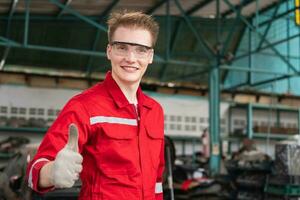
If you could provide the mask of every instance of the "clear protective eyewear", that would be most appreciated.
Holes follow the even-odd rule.
[[[124,57],[128,56],[130,52],[132,52],[136,58],[141,58],[143,59],[148,57],[150,53],[153,48],[148,46],[143,45],[134,43],[122,42],[118,41],[115,41],[110,43],[110,44],[113,48],[114,52],[119,56],[124,56]]]

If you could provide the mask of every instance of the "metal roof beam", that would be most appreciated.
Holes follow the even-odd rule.
[[[292,75],[286,75],[278,77],[273,78],[271,79],[260,81],[250,84],[251,87],[255,87],[270,83],[271,83],[275,81],[283,80],[294,76],[299,76],[299,74],[296,74]]]
[[[25,47],[28,43],[28,38],[29,26],[29,22],[30,18],[29,20],[30,10],[30,0],[25,0],[26,7],[25,16],[24,34],[23,39],[23,44]]]
[[[262,14],[272,9],[276,6],[278,2],[273,2],[273,3],[266,7],[261,9],[259,12],[261,14]],[[256,15],[258,14],[254,13],[247,18],[249,19],[253,19],[255,16],[256,18]],[[282,4],[283,2],[287,0],[279,0],[277,1],[281,1]]]
[[[8,37],[10,36],[11,24],[11,20],[15,11],[16,5],[17,7],[18,0],[13,0],[12,4],[11,2],[11,7],[10,7],[8,20],[6,29],[6,33],[5,36]],[[0,70],[3,70],[8,56],[9,55],[10,47],[6,47],[4,51],[3,57],[2,58],[0,62]]]
[[[205,40],[197,31],[193,25],[189,17],[189,16],[186,15],[183,9],[178,0],[175,0],[175,3],[180,11],[183,18],[195,36],[197,40],[198,44],[200,44],[203,49],[204,49],[204,53],[205,53],[208,59],[215,56],[215,54],[211,47],[209,45]]]
[[[188,10],[187,9],[186,15],[191,15],[196,12],[200,9],[212,2],[214,0],[203,0],[205,1],[201,1],[197,4]]]
[[[223,88],[226,90],[234,90],[240,87],[247,86],[255,87],[258,86],[265,84],[270,83],[274,81],[282,80],[288,78],[300,75],[300,73],[292,73],[276,72],[271,70],[257,69],[252,69],[243,67],[225,66],[221,66],[221,69],[224,70],[229,70],[242,72],[249,73],[270,74],[276,76],[275,78],[264,80],[252,83],[249,84],[249,81],[245,82],[237,84],[238,85],[231,86],[228,88]]]
[[[297,8],[293,7],[295,8],[292,8],[283,13],[282,13],[278,15],[273,16],[271,19],[261,22],[258,26],[260,27],[270,23],[271,22],[272,22],[285,16],[295,11]]]
[[[235,9],[239,10],[243,8],[244,7],[245,7],[255,1],[256,0],[245,0],[239,4],[234,6]],[[225,18],[229,15],[235,12],[231,9],[229,9],[227,10],[223,13],[221,15],[222,18]]]
[[[272,22],[275,20],[271,20],[268,24],[267,27],[264,32],[260,42],[258,45],[257,50],[259,51],[262,46],[263,43],[268,33],[270,28],[271,28]],[[271,18],[272,19],[276,16],[280,6],[281,0],[279,0],[277,3],[276,7]]]
[[[71,14],[75,16],[89,24],[105,32],[107,32],[107,28],[103,26],[103,25],[96,22],[92,20],[87,17],[82,15],[78,12],[73,9],[70,8],[65,6],[65,5],[60,2],[56,0],[48,0],[52,3],[63,9],[64,9]]]
[[[299,33],[297,34],[296,34],[287,38],[277,41],[273,43],[271,43],[265,46],[261,47],[260,51],[271,47],[271,46],[275,46],[284,42],[291,40],[295,38],[300,37],[300,33]],[[259,53],[258,52],[257,50],[252,50],[254,51],[248,52],[246,53],[236,57],[233,60],[235,61],[243,58],[255,53]]]
[[[165,59],[168,60],[170,59],[171,45],[170,46],[171,42],[170,34],[171,29],[170,12],[170,0],[166,0],[166,14],[167,16],[165,17],[166,25],[167,25],[166,28],[167,29],[165,34],[166,46],[166,50]],[[167,70],[168,65],[166,64],[164,64],[161,68],[160,72],[159,73],[159,78],[162,82],[163,81],[165,74]]]
[[[107,7],[100,15],[100,20],[109,14],[114,7],[118,4],[119,0],[114,0],[114,1],[110,3]]]
[[[199,75],[208,74],[210,71],[211,67],[207,67],[209,68],[205,68],[200,70],[196,72],[191,73],[179,76],[175,76],[167,79],[167,80],[164,81],[167,82],[178,80],[183,80],[183,79],[195,77]],[[198,65],[199,67],[199,64]]]
[[[107,8],[100,14],[99,20],[101,20],[106,16],[107,16],[110,11],[116,6],[119,1],[120,0],[115,0],[109,4]],[[92,61],[93,57],[91,56],[90,56],[87,63],[86,71],[86,75],[89,76],[91,75],[92,69]],[[92,51],[95,51],[98,43],[99,41],[100,35],[100,31],[101,30],[97,29],[95,36],[94,42],[92,47]]]
[[[237,25],[240,20],[240,18],[241,12],[244,7],[243,4],[250,2],[247,0],[243,0],[239,6],[237,10],[238,10],[238,14],[237,12],[234,22],[235,23],[233,23],[229,33],[228,34],[222,50],[221,55],[224,56],[228,49],[230,42],[231,41],[236,29]],[[228,70],[224,72],[222,77],[221,82],[224,83],[228,74]],[[244,31],[243,32],[239,34],[241,34],[240,38],[241,38]],[[238,45],[240,43],[239,41]]]
[[[46,51],[64,53],[94,56],[99,57],[105,57],[106,59],[106,52],[102,52],[77,49],[67,48],[53,47],[49,46],[35,45],[31,45],[29,44],[25,46],[22,44],[4,37],[0,36],[0,46],[11,47],[15,48],[30,49],[35,50]],[[200,63],[194,62],[188,62],[179,60],[175,60],[171,59],[167,61],[159,56],[158,55],[154,55],[154,63],[158,63],[165,64],[163,63],[170,64],[179,65],[184,67],[189,66],[199,66]]]
[[[66,0],[64,5],[65,7],[60,9],[58,15],[57,13],[57,18],[60,18],[65,11],[65,8],[69,6],[73,0]]]
[[[104,52],[96,52],[85,50],[76,49],[66,48],[55,47],[38,45],[29,45],[31,44],[23,45],[21,44],[11,40],[9,40],[6,38],[0,37],[0,39],[4,41],[5,42],[0,42],[0,46],[7,46],[15,48],[19,48],[36,50],[45,51],[55,52],[64,53],[74,54],[87,55],[91,55],[101,57],[106,57],[106,53]]]
[[[155,9],[157,9],[164,4],[167,0],[161,0],[159,1],[152,7],[146,11],[146,14],[151,14],[157,10]]]
[[[271,45],[269,44],[271,44],[265,37],[264,42],[267,43],[267,44],[271,46],[269,47],[279,56],[281,60],[287,64],[287,66],[295,72],[298,72],[298,70],[283,56],[282,55],[276,48],[275,49],[273,45]],[[263,35],[255,29],[255,27],[251,24],[250,24],[246,18],[242,16],[240,16],[241,20],[246,24],[249,29],[253,31],[261,38],[263,37]],[[237,13],[238,12],[234,7],[228,0],[224,0],[227,5]]]

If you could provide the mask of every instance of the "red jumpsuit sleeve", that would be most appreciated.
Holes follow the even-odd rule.
[[[81,152],[83,146],[86,142],[88,136],[89,130],[89,116],[84,106],[77,100],[71,99],[65,106],[53,124],[48,130],[43,139],[34,158],[30,161],[27,167],[26,174],[27,181],[30,188],[39,193],[44,193],[55,188],[54,187],[44,188],[38,187],[39,175],[41,168],[48,162],[54,160],[58,152],[66,145],[68,136],[68,128],[71,123],[73,123],[77,125],[79,132],[79,152]]]
[[[157,172],[157,177],[155,189],[155,194],[156,200],[163,200],[163,185],[162,187],[163,181],[163,174],[165,166],[164,148],[164,138],[162,144],[161,148],[160,157],[160,161],[159,166]],[[160,118],[160,122],[162,125],[162,133],[160,134],[164,135],[164,127],[163,129],[164,121],[164,116],[162,108],[160,106],[160,111],[161,113]]]

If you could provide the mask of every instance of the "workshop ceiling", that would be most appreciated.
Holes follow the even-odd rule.
[[[146,12],[155,16],[161,27],[160,33],[155,51],[156,55],[154,63],[149,67],[145,79],[159,83],[192,84],[207,87],[209,69],[216,65],[216,57],[220,58],[219,62],[228,62],[235,53],[245,29],[245,25],[237,16],[239,9],[241,15],[250,20],[258,14],[273,7],[279,0],[265,0],[261,1],[249,0],[220,0],[218,5],[216,0],[94,0],[0,0],[0,56],[1,62],[0,69],[4,71],[13,71],[36,72],[51,75],[59,72],[67,75],[71,73],[80,76],[92,77],[106,72],[110,67],[105,55],[105,49],[107,44],[106,27],[105,22],[109,13],[114,10],[126,9]]]

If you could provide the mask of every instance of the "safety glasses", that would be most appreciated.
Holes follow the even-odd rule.
[[[124,57],[128,56],[130,52],[132,52],[136,58],[143,59],[148,58],[150,54],[150,52],[154,49],[151,47],[139,44],[134,43],[122,42],[118,41],[115,41],[110,43],[110,44],[113,48],[114,53],[119,56],[124,56]]]

